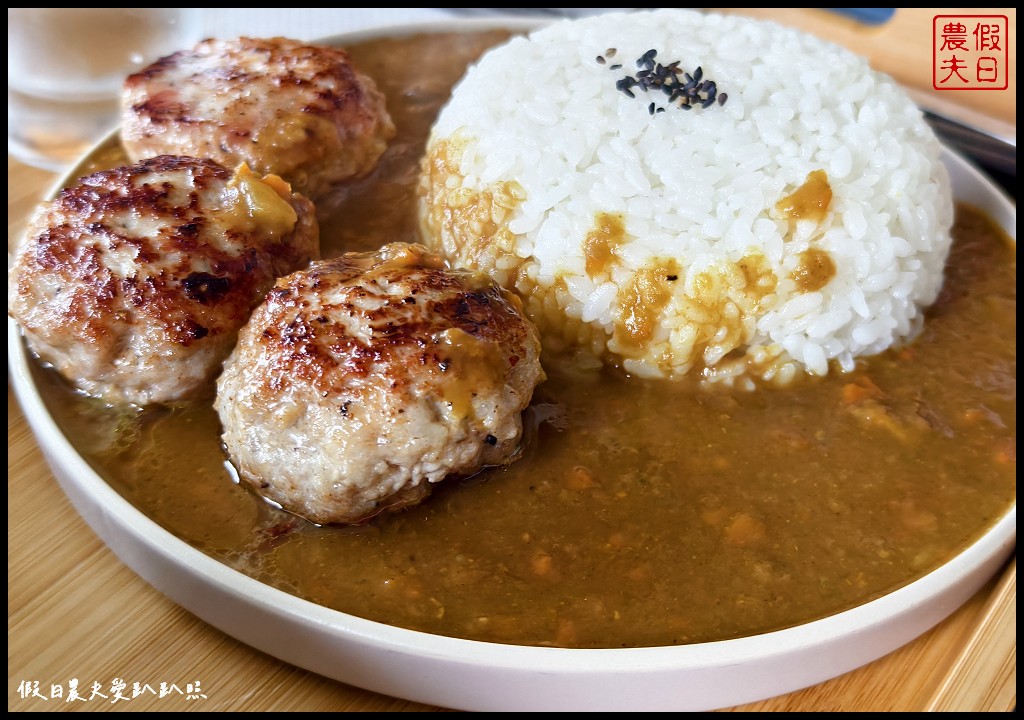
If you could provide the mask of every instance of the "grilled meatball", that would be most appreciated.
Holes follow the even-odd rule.
[[[234,344],[237,333],[276,278],[304,266],[319,254],[318,227],[312,202],[290,191],[278,177],[260,179],[243,167],[235,174],[210,160],[162,156],[137,164],[92,174],[39,208],[17,253],[9,277],[9,312],[19,321],[31,349],[83,391],[115,403],[145,404],[172,402],[213,389],[212,380]]]
[[[522,315],[519,299],[498,288],[482,275],[443,269],[441,260],[420,246],[395,243],[374,254],[353,254],[312,264],[310,268],[280,280],[244,329],[219,381],[215,405],[224,428],[223,441],[242,479],[286,509],[318,523],[355,523],[420,502],[435,483],[450,475],[467,476],[488,465],[506,464],[516,458],[522,430],[521,416],[542,376],[538,330]]]
[[[261,39],[242,38],[235,40],[204,40],[192,49],[169,55],[126,79],[122,102],[122,140],[132,160],[162,154],[180,154],[209,157],[231,168],[243,161],[259,172],[277,174],[314,201],[335,184],[371,171],[396,130],[373,80],[355,70],[344,50],[309,45],[283,38]]]

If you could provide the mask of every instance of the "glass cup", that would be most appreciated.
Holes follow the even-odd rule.
[[[65,169],[116,124],[120,92],[125,77],[162,56],[190,47],[199,40],[202,30],[201,9],[113,8],[8,8],[8,152],[23,162],[57,171]]]

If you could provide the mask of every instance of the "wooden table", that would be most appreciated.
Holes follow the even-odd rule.
[[[720,8],[725,11],[764,19],[799,28],[842,45],[867,58],[873,67],[890,75],[915,94],[915,98],[932,106],[962,108],[982,119],[988,118],[1012,125],[1015,134],[1016,112],[1016,8],[940,8],[928,9],[898,8],[890,20],[878,26],[861,23],[836,13],[823,10],[800,8]],[[1002,15],[1007,17],[1010,40],[1008,44],[1008,87],[1004,90],[970,91],[938,91],[933,88],[932,65],[933,19],[935,15],[952,16]]]
[[[128,709],[132,710],[279,711],[432,711],[441,709],[371,693],[300,670],[252,649],[215,630],[160,595],[119,561],[76,514],[47,467],[9,385],[8,410],[8,561],[9,711]],[[955,710],[1008,711],[1016,705],[1016,647],[1015,560],[951,617],[920,638],[876,662],[815,687],[734,709],[762,711],[888,711]],[[22,230],[27,216],[53,180],[52,174],[23,165],[8,157],[9,248]],[[192,700],[173,692],[165,697],[147,693],[127,701],[112,702],[111,685],[121,679],[127,684],[122,694],[131,698],[133,682],[151,686],[158,694],[160,683],[174,684],[183,691],[198,681],[201,697]],[[94,681],[106,697],[80,702],[65,702],[72,678],[77,679],[79,692],[88,697]],[[62,687],[63,700],[22,696],[36,682],[40,695],[50,698],[52,684]],[[799,24],[802,16],[787,18]]]

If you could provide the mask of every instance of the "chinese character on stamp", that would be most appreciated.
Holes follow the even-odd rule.
[[[1006,15],[935,15],[933,19],[933,87],[937,90],[1004,90],[1008,88],[1008,72],[1009,23]]]

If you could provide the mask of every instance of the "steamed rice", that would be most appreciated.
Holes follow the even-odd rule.
[[[697,372],[712,381],[788,381],[801,371],[823,376],[831,366],[851,370],[857,356],[876,353],[917,334],[922,312],[938,295],[951,239],[952,197],[938,142],[909,97],[888,77],[871,70],[863,59],[837,46],[774,24],[736,17],[669,9],[560,22],[488,52],[462,79],[433,128],[424,164],[421,211],[425,238],[457,266],[486,271],[521,296],[550,353],[569,353],[583,365],[610,361],[639,376],[675,377]],[[616,79],[637,74],[636,60],[653,48],[661,64],[677,61],[688,74],[699,68],[729,100],[686,111],[667,103],[667,95],[634,88],[635,100],[616,88]],[[783,207],[816,177],[824,177],[832,193],[823,216],[786,217]],[[651,114],[651,101],[666,110]]]

